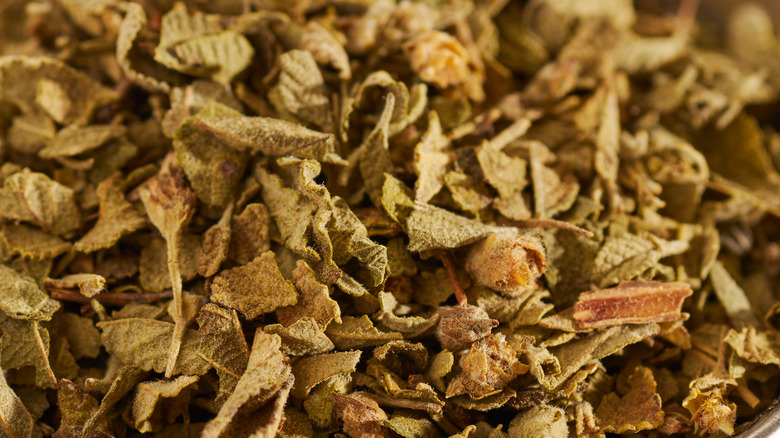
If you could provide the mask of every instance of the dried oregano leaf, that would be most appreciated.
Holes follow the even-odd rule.
[[[236,151],[247,151],[270,156],[281,156],[290,155],[300,158],[308,158],[321,160],[325,162],[338,162],[342,161],[334,153],[335,137],[331,134],[323,133],[308,129],[298,124],[277,119],[261,117],[248,117],[233,109],[217,102],[211,102],[197,114],[185,122],[180,129],[178,136],[185,140],[195,139],[216,141]]]
[[[7,219],[31,222],[56,235],[63,235],[80,227],[80,212],[75,202],[73,190],[49,178],[43,174],[25,169],[10,176],[3,181],[3,186],[0,190],[0,201],[3,207],[0,216]]]
[[[111,140],[126,134],[126,129],[125,125],[111,124],[109,125],[96,125],[86,126],[70,125],[58,131],[55,137],[49,141],[46,147],[38,152],[39,157],[47,159],[62,157],[69,157],[81,154],[90,151],[99,147]]]
[[[94,414],[98,409],[98,402],[88,393],[74,383],[62,378],[59,382],[60,386],[58,390],[57,397],[59,407],[62,414],[62,418],[59,429],[51,436],[58,437],[71,437],[80,436],[85,424]],[[92,433],[97,437],[107,437],[111,436],[111,427],[107,421],[103,421],[95,427]]]
[[[270,217],[265,205],[258,203],[253,203],[246,206],[241,213],[233,217],[231,224],[231,233],[230,248],[229,252],[230,258],[240,264],[246,264],[270,249],[269,230]]]
[[[307,394],[317,385],[336,375],[355,371],[357,365],[360,359],[361,353],[360,350],[325,354],[307,357],[296,362],[293,366],[293,373],[295,377],[295,383],[292,392],[293,396],[301,399],[305,399]]]
[[[102,276],[95,274],[71,274],[59,279],[46,278],[43,286],[63,289],[78,288],[81,294],[87,297],[93,297],[105,289],[106,285],[106,280]]]
[[[16,319],[22,319],[40,321],[47,321],[51,319],[53,314],[60,308],[60,304],[48,296],[32,278],[20,274],[8,266],[0,265],[0,310],[10,317]]]
[[[625,433],[657,428],[663,423],[664,413],[661,407],[661,397],[656,391],[656,382],[650,369],[643,366],[637,366],[629,377],[630,391],[622,397],[614,392],[607,394],[602,400],[596,411],[596,421],[600,428],[606,432]]]
[[[155,237],[142,248],[138,262],[139,283],[145,291],[157,292],[172,288],[168,265],[168,252],[165,240]],[[188,234],[181,236],[179,268],[182,280],[187,281],[193,279],[197,274],[197,262],[202,256],[201,251],[201,239],[195,235]]]
[[[224,271],[214,278],[211,288],[211,299],[218,303],[238,310],[249,319],[253,319],[265,313],[269,313],[280,307],[294,305],[298,300],[298,295],[292,284],[286,280],[279,269],[274,251],[269,251],[245,265]]]
[[[310,318],[315,321],[321,330],[325,330],[332,320],[341,323],[341,311],[337,302],[330,297],[330,291],[329,287],[318,282],[314,272],[305,261],[299,259],[293,272],[293,281],[298,293],[298,302],[291,306],[280,307],[276,311],[277,320],[286,326],[290,326],[302,318]]]
[[[360,317],[342,316],[342,323],[331,323],[325,332],[338,348],[344,350],[344,349],[359,348],[379,345],[391,340],[402,339],[403,335],[398,332],[382,332],[375,327],[368,315],[364,315]]]
[[[133,64],[133,51],[135,43],[139,39],[139,35],[148,23],[147,17],[142,6],[136,3],[129,2],[124,4],[125,15],[119,27],[116,42],[116,60],[122,71],[129,79],[145,88],[155,91],[168,92],[170,89],[170,85],[162,79],[155,78],[146,73],[141,72]]]
[[[0,92],[3,98],[15,104],[26,113],[34,113],[43,112],[49,115],[57,122],[65,125],[76,124],[86,124],[94,111],[101,106],[116,100],[118,96],[116,92],[101,85],[88,76],[55,59],[42,57],[6,56],[0,59]]]
[[[222,29],[218,15],[204,14],[200,13],[188,14],[186,6],[182,3],[177,3],[174,8],[162,17],[160,41],[155,51],[155,60],[168,67],[186,74],[209,78],[221,83],[228,83],[248,66],[254,53],[252,46],[244,36],[236,32]]]
[[[332,221],[328,226],[328,234],[332,242],[334,261],[338,264],[345,264],[354,256],[368,271],[371,281],[370,286],[378,286],[383,284],[388,274],[387,248],[383,245],[376,243],[369,238],[367,229],[342,198],[336,197],[332,200],[333,213]]]
[[[409,236],[410,242],[408,247],[410,251],[416,252],[432,250],[457,248],[474,242],[493,232],[502,231],[504,227],[491,226],[456,214],[431,205],[412,201],[406,191],[408,190],[401,182],[390,175],[386,175],[383,187],[382,204],[388,214],[405,228]]]
[[[517,438],[521,437],[538,438],[546,437],[553,438],[560,438],[567,437],[569,433],[567,424],[565,411],[557,407],[546,405],[540,405],[532,408],[526,412],[520,414],[512,420],[508,427],[508,433],[510,438]]]
[[[266,333],[279,335],[282,339],[282,348],[285,353],[291,356],[296,356],[313,355],[325,353],[335,348],[334,344],[327,336],[317,322],[313,318],[305,317],[298,320],[286,327],[280,324],[271,324],[264,327]]]
[[[0,236],[11,254],[19,255],[28,259],[41,260],[53,258],[71,250],[72,246],[69,242],[40,230],[26,225],[15,225],[7,223],[0,226]]]
[[[259,330],[255,334],[253,345],[246,370],[237,384],[235,390],[218,412],[216,417],[207,423],[202,435],[215,437],[244,435],[268,438],[274,437],[282,422],[284,406],[293,384],[292,370],[281,350],[281,340],[278,336],[264,333]]]
[[[241,376],[246,369],[250,352],[235,310],[222,308],[213,303],[208,303],[200,309],[197,319],[199,328],[198,333],[201,338],[198,354],[215,368],[220,380],[218,393],[214,401],[215,406],[221,406],[233,391]]]
[[[389,419],[386,414],[373,399],[363,393],[356,392],[348,395],[334,394],[337,416],[344,424],[344,430],[353,438],[386,437],[390,437],[390,432],[383,427],[383,422]]]
[[[35,367],[35,385],[44,388],[57,387],[57,380],[48,359],[50,348],[50,339],[48,330],[40,325],[38,320],[16,320],[0,314],[0,330],[2,334],[2,344],[0,344],[0,367],[5,370],[22,368],[28,366]]]
[[[289,114],[306,123],[312,124],[325,132],[334,132],[334,123],[330,103],[322,76],[311,52],[302,50],[292,50],[281,55],[279,61],[281,70],[277,85],[269,91],[269,99],[281,114]]]
[[[189,404],[191,393],[194,389],[199,377],[197,376],[182,375],[170,380],[160,380],[139,383],[135,388],[131,413],[136,429],[142,433],[159,431],[165,423],[173,423],[181,414],[188,415],[186,411]]]
[[[10,437],[32,437],[40,434],[36,427],[35,420],[26,407],[8,383],[4,373],[0,373],[0,420],[3,425],[3,433]],[[3,343],[8,341],[3,338]]]
[[[415,184],[415,200],[421,202],[427,202],[440,191],[444,184],[444,179],[450,159],[447,150],[450,146],[450,141],[443,134],[438,115],[435,111],[430,111],[427,131],[415,148],[414,165],[418,178]]]
[[[99,217],[93,228],[81,237],[74,245],[74,249],[81,252],[89,253],[112,246],[123,236],[139,229],[146,225],[146,219],[125,199],[124,188],[124,179],[120,173],[116,173],[100,183],[97,188],[97,192],[100,202]]]
[[[206,230],[203,235],[203,241],[197,261],[197,273],[204,277],[209,277],[217,273],[222,263],[227,259],[231,241],[231,223],[234,205],[231,202],[224,211],[219,221]]]
[[[153,370],[159,373],[164,372],[168,363],[170,343],[174,333],[174,324],[157,320],[141,318],[125,318],[112,321],[104,321],[97,324],[102,333],[101,338],[104,345],[109,353],[117,356],[124,362],[135,366],[146,371]],[[173,374],[184,374],[201,375],[206,373],[212,366],[197,353],[201,342],[199,334],[191,329],[185,329],[183,338]]]

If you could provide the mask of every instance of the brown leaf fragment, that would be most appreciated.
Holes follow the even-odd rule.
[[[493,334],[474,343],[466,354],[461,358],[460,363],[463,371],[449,383],[446,392],[447,398],[454,397],[463,394],[468,394],[475,401],[500,392],[512,379],[528,370],[527,366],[517,361],[517,352],[507,343],[504,334]]]
[[[80,437],[84,429],[84,425],[94,414],[98,409],[98,402],[87,392],[69,380],[61,379],[57,395],[58,406],[62,416],[59,429],[52,436],[55,438],[71,438]],[[113,436],[113,429],[107,419],[103,419],[100,423],[95,425],[89,436],[97,438],[107,438]]]
[[[232,234],[231,225],[234,203],[229,203],[225,209],[219,221],[208,229],[203,235],[203,241],[197,264],[198,274],[204,277],[210,277],[217,273],[221,265],[228,257]]]
[[[467,304],[456,306],[442,306],[437,309],[437,313],[440,317],[439,323],[436,330],[436,336],[444,349],[455,352],[466,348],[490,334],[493,328],[499,325],[498,321],[490,318],[485,310],[476,306]]]
[[[110,321],[104,321],[97,324],[98,328],[102,331],[101,337],[103,345],[110,354],[115,355],[125,363],[133,365],[146,371],[164,372],[168,364],[169,354],[169,348],[174,331],[174,324],[157,320],[142,318],[126,318]],[[193,330],[185,329],[182,343],[174,369],[172,374],[180,374],[201,375],[206,373],[212,366],[198,354],[201,341],[199,334]]]
[[[49,234],[36,228],[20,224],[16,225],[9,223],[4,223],[0,229],[0,236],[11,254],[17,254],[25,258],[36,260],[42,260],[56,257],[71,250],[72,246],[69,242],[65,241],[58,237]]]
[[[0,96],[17,105],[26,113],[45,112],[57,122],[66,125],[87,123],[93,112],[99,107],[115,100],[118,96],[116,92],[103,86],[85,74],[70,67],[57,59],[42,57],[7,56],[0,59]]]
[[[280,335],[283,343],[282,348],[285,353],[291,356],[296,356],[313,355],[325,353],[335,348],[333,342],[329,339],[320,326],[314,319],[307,317],[303,317],[292,324],[286,327],[279,324],[269,324],[262,329],[267,333]]]
[[[38,152],[40,157],[46,159],[65,157],[70,157],[94,150],[111,140],[126,134],[126,126],[118,124],[112,124],[110,125],[94,125],[83,127],[75,125],[68,126],[58,131],[55,137],[50,141],[46,147]]]
[[[664,412],[661,407],[661,397],[656,391],[656,383],[651,369],[643,366],[637,366],[628,378],[631,390],[622,397],[613,392],[608,394],[603,398],[596,411],[597,424],[603,431],[616,433],[637,432],[657,428],[663,424]]]
[[[475,245],[469,252],[466,259],[466,269],[477,282],[490,288],[508,294],[516,294],[524,290],[530,283],[543,274],[547,267],[545,251],[540,238],[536,236],[506,232],[504,233],[492,233]]]
[[[135,428],[143,433],[160,431],[165,423],[173,423],[179,416],[184,415],[186,420],[189,416],[188,411],[191,394],[196,387],[199,376],[182,375],[170,380],[166,379],[139,383],[135,388],[131,412]]]
[[[292,306],[277,308],[276,313],[279,322],[287,327],[303,318],[312,318],[322,330],[326,329],[331,321],[342,322],[340,308],[337,302],[330,297],[330,288],[317,281],[315,273],[304,260],[298,260],[293,273],[293,281],[298,291],[298,302]]]
[[[121,173],[116,173],[99,183],[96,192],[99,199],[99,217],[94,227],[80,238],[74,245],[74,250],[85,253],[91,253],[101,249],[111,247],[123,236],[139,229],[146,225],[146,219],[125,199],[124,188],[125,181]]]
[[[105,290],[106,280],[102,276],[95,274],[83,273],[81,274],[71,274],[59,279],[55,279],[47,278],[44,282],[44,287],[50,288],[67,289],[78,288],[80,293],[85,296],[90,298]]]
[[[434,110],[429,113],[428,128],[415,149],[414,154],[414,168],[418,178],[415,184],[415,200],[422,202],[427,202],[440,191],[445,182],[445,176],[450,159],[446,151],[451,142],[444,136],[438,115]]]
[[[295,383],[292,392],[293,396],[300,399],[304,399],[315,386],[338,374],[354,372],[360,359],[361,351],[347,351],[318,355],[303,358],[294,363],[292,370],[295,377]]]
[[[5,373],[0,372],[0,431],[3,435],[10,438],[23,437],[32,437],[41,435],[35,428],[35,420],[21,400],[9,385],[5,377]],[[8,342],[4,338],[3,342]]]
[[[38,320],[29,321],[12,319],[0,313],[0,332],[2,332],[2,342],[0,346],[0,368],[5,370],[12,369],[19,369],[24,367],[31,366],[35,369],[35,384],[42,388],[57,388],[57,379],[49,361],[50,345],[50,339],[48,330],[40,325]]]
[[[335,393],[333,395],[336,407],[337,417],[344,424],[343,429],[351,438],[363,438],[386,437],[391,436],[391,432],[383,427],[383,422],[389,419],[386,414],[375,401],[361,392],[356,392],[346,395]]]
[[[246,369],[250,353],[237,315],[235,310],[222,308],[213,303],[208,303],[200,309],[197,319],[199,327],[198,332],[201,338],[198,354],[215,368],[220,380],[218,393],[214,401],[214,406],[220,407],[233,391],[241,376]]]
[[[271,312],[280,307],[295,305],[298,300],[298,295],[292,284],[284,278],[279,268],[274,251],[268,251],[246,265],[234,268],[221,272],[214,280],[211,287],[211,299],[218,303],[238,310],[249,319],[254,319],[263,314]]]
[[[201,436],[211,438],[221,437],[248,436],[260,438],[273,438],[281,426],[283,420],[284,410],[294,379],[287,358],[281,350],[281,340],[279,336],[266,334],[259,329],[255,335],[247,369],[241,377],[234,391],[213,419],[207,423]]]
[[[362,348],[371,346],[380,345],[388,341],[393,340],[402,339],[403,335],[398,332],[383,332],[376,328],[368,315],[362,315],[361,317],[343,316],[341,323],[333,323],[326,329],[326,333],[336,346],[337,348],[342,350],[354,348]]]
[[[279,59],[280,71],[278,84],[269,91],[269,99],[281,114],[290,114],[296,118],[308,124],[312,124],[324,132],[334,132],[334,124],[330,103],[322,74],[313,56],[309,51],[299,50],[292,50],[282,54]]]
[[[48,296],[31,277],[19,273],[4,264],[0,264],[0,310],[13,319],[43,320],[47,321],[51,319],[53,314],[60,308],[60,304]]]
[[[80,212],[74,198],[74,191],[41,173],[33,172],[26,168],[20,172],[15,173],[4,180],[0,193],[0,217],[12,220],[18,220],[32,223],[55,235],[64,235],[80,227]]]
[[[633,281],[622,283],[613,288],[597,290],[580,294],[579,301],[575,304],[573,317],[581,329],[598,328],[617,326],[625,324],[640,324],[652,322],[665,322],[680,319],[683,301],[693,293],[689,284],[678,282],[665,283],[661,282],[647,282]]]
[[[237,151],[249,151],[271,156],[281,156],[290,155],[304,159],[308,158],[329,162],[339,162],[343,161],[335,154],[335,139],[334,135],[311,130],[295,123],[273,118],[246,116],[222,104],[212,102],[196,115],[188,120],[182,127],[189,125],[188,129],[197,130],[200,135],[206,135]]]
[[[567,417],[565,411],[561,408],[543,404],[534,407],[526,412],[518,414],[511,422],[508,427],[508,432],[509,438],[563,438],[569,436],[569,431],[567,425]]]
[[[246,206],[242,212],[238,215],[233,217],[231,223],[229,257],[239,264],[246,264],[270,249],[269,230],[269,225],[271,221],[267,208],[263,204],[257,203],[253,203]]]

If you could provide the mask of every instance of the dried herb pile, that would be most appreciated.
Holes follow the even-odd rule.
[[[478,438],[648,436],[736,435],[780,393],[780,173],[780,137],[772,127],[780,118],[780,49],[770,9],[751,3],[644,0],[477,0],[425,1],[229,0],[180,3],[163,0],[1,0],[0,19],[0,437],[184,436]],[[722,25],[706,22],[714,10]]]

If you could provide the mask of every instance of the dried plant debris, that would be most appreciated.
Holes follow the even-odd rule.
[[[733,436],[742,433],[780,394],[780,27],[780,11],[774,1],[619,0],[292,1],[0,0],[0,437],[128,437],[132,436],[426,438]]]

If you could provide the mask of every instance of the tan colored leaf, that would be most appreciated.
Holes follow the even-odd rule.
[[[0,373],[0,431],[6,436],[15,438],[18,437],[32,437],[37,435],[35,428],[35,420],[23,403],[11,387],[7,383],[4,373]],[[3,342],[8,341],[4,339]]]
[[[169,357],[169,348],[174,331],[174,324],[162,321],[140,318],[126,318],[112,321],[106,321],[96,324],[102,332],[101,338],[103,345],[110,354],[115,355],[125,363],[133,365],[146,371],[153,370],[159,373],[164,372],[167,366]],[[179,374],[201,375],[206,373],[212,367],[198,353],[201,338],[195,330],[185,329],[181,347],[173,372],[174,375]]]
[[[53,180],[41,173],[32,172],[27,168],[6,178],[0,191],[0,201],[3,207],[0,217],[15,220],[19,220],[33,223],[56,235],[63,235],[80,227],[80,212],[75,202],[73,190]]]
[[[284,278],[279,269],[275,253],[268,251],[248,264],[221,272],[214,280],[211,287],[211,297],[213,301],[238,310],[249,319],[254,319],[263,314],[271,312],[280,307],[289,306],[297,303],[298,295],[292,284]]]
[[[100,201],[99,217],[94,227],[84,235],[75,243],[74,248],[78,251],[86,253],[94,252],[100,249],[111,247],[123,236],[146,226],[146,219],[125,199],[124,188],[124,179],[120,173],[116,173],[100,183],[97,188],[97,195]]]
[[[47,329],[40,326],[38,320],[14,320],[0,313],[0,331],[2,331],[2,344],[0,344],[0,368],[5,369],[17,369],[28,366],[35,367],[35,384],[42,388],[57,388],[57,380],[49,362],[50,344],[49,333]]]
[[[334,132],[334,125],[331,107],[323,77],[311,52],[302,50],[292,50],[282,54],[279,59],[280,70],[278,84],[269,91],[269,99],[281,114],[290,114],[306,123],[314,125],[324,132]]]
[[[250,353],[237,315],[235,310],[222,308],[211,302],[202,307],[197,319],[199,327],[198,332],[201,338],[198,354],[215,368],[220,380],[220,388],[213,405],[220,407],[233,391],[241,376],[246,369]]]
[[[440,191],[444,184],[444,176],[447,172],[447,167],[450,161],[449,156],[446,152],[450,145],[450,141],[443,134],[437,113],[432,110],[429,114],[427,131],[415,148],[414,165],[418,178],[415,184],[415,200],[421,202],[427,202]]]
[[[231,241],[231,223],[234,205],[233,203],[229,203],[225,209],[219,221],[208,229],[203,235],[203,243],[198,257],[197,266],[198,274],[204,277],[210,277],[217,273],[222,263],[227,259]]]
[[[202,433],[202,437],[241,436],[250,436],[260,438],[273,438],[282,424],[285,406],[293,383],[293,376],[287,358],[281,350],[281,340],[278,336],[266,334],[258,330],[255,336],[246,372],[242,376],[233,393],[227,400],[214,418],[208,422]]]
[[[270,249],[269,228],[269,224],[271,220],[268,211],[264,205],[259,203],[253,203],[246,206],[240,214],[233,217],[231,223],[230,248],[229,252],[230,258],[240,264],[247,264]]]
[[[519,414],[512,420],[508,427],[508,432],[509,438],[518,438],[522,437],[535,438],[561,438],[569,436],[565,412],[560,408],[547,405],[540,405],[530,409],[526,412]]]
[[[50,115],[57,122],[65,125],[76,124],[86,124],[94,111],[99,107],[119,98],[116,92],[103,86],[85,74],[76,70],[53,58],[17,56],[7,56],[0,59],[0,96],[19,106],[25,113],[44,112]]]
[[[382,344],[390,340],[403,339],[402,334],[397,332],[383,332],[377,329],[367,314],[360,317],[346,316],[342,316],[342,323],[336,323],[330,324],[326,331],[326,333],[336,346],[337,348],[342,350],[354,348],[360,348],[378,345]]]
[[[291,356],[315,355],[325,353],[335,348],[334,344],[327,336],[319,324],[313,319],[309,317],[304,317],[297,320],[292,324],[286,327],[280,324],[271,324],[264,327],[263,329],[265,333],[279,335],[282,339],[282,348],[285,353]]]
[[[300,359],[294,364],[292,370],[295,377],[295,383],[292,392],[293,396],[300,399],[304,399],[315,386],[340,373],[349,373],[355,371],[360,359],[361,351],[348,351],[346,352],[341,352],[317,355]]]
[[[498,393],[512,380],[517,376],[525,372],[529,368],[518,361],[516,351],[507,343],[503,334],[492,334],[487,337],[475,342],[466,354],[461,358],[460,363],[462,369],[461,373],[452,380],[447,387],[446,394],[448,398],[463,394],[467,394],[473,399],[477,400]]]
[[[303,318],[312,318],[317,324],[324,331],[333,320],[341,324],[341,311],[337,302],[330,297],[330,289],[317,281],[315,274],[304,260],[298,260],[293,275],[293,280],[298,292],[298,302],[292,306],[277,308],[276,313],[279,322],[286,326],[290,325]]]
[[[189,416],[187,412],[191,395],[199,378],[195,376],[181,375],[172,380],[160,380],[139,383],[135,388],[132,407],[132,416],[135,428],[141,433],[156,432],[162,429],[164,423],[172,423],[181,415]]]
[[[59,302],[51,299],[38,285],[32,278],[18,273],[6,265],[0,265],[0,308],[5,314],[14,319],[43,320],[47,321],[51,319],[53,314],[60,308]]]
[[[56,236],[51,235],[38,229],[30,227],[26,225],[14,225],[6,222],[0,229],[0,233],[5,245],[12,254],[17,254],[25,258],[37,260],[42,260],[52,258],[67,252],[72,248],[71,244]]]
[[[336,393],[333,394],[335,401],[337,416],[344,424],[344,431],[352,438],[390,437],[390,432],[383,427],[383,422],[389,419],[386,414],[373,399],[360,392],[355,392],[347,395],[343,395]]]
[[[635,432],[659,427],[663,423],[664,412],[661,408],[661,397],[656,391],[656,382],[650,369],[643,366],[638,366],[629,377],[631,390],[622,397],[613,392],[605,395],[596,411],[596,420],[600,428],[606,432],[614,432],[618,433]]]
[[[98,403],[92,396],[77,385],[70,381],[65,379],[61,379],[57,395],[57,403],[62,416],[59,428],[52,436],[56,438],[67,438],[81,436],[85,424],[94,414],[98,409]],[[104,420],[93,429],[91,436],[98,438],[107,438],[113,435],[113,428],[108,421]]]

